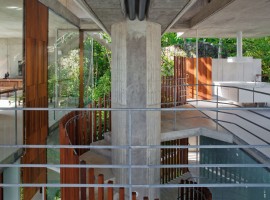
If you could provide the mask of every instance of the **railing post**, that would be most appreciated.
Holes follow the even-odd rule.
[[[218,87],[219,87],[217,84],[216,88],[217,86],[217,91],[216,104],[217,111],[216,112],[216,131],[218,131],[218,114],[219,110],[218,112],[219,104],[219,92]]]
[[[15,143],[17,146],[18,142],[18,134],[17,119],[17,88],[16,90],[14,86],[15,94]]]
[[[94,170],[93,168],[89,168],[88,171],[88,183],[90,184],[94,184],[95,181]],[[95,194],[94,187],[90,187],[88,188],[89,196],[89,200],[95,200]]]
[[[255,102],[255,100],[254,87],[253,88],[253,106]]]
[[[102,187],[98,187],[98,200],[104,200],[104,188]],[[103,174],[99,174],[98,177],[98,184],[104,184],[104,175]]]
[[[119,187],[119,200],[125,200],[125,190],[122,186],[120,189]]]
[[[107,199],[109,200],[113,200],[113,188],[112,187],[108,187],[107,191],[108,189],[107,195],[108,195]],[[113,181],[109,180],[111,181],[108,181],[108,184],[113,184]]]
[[[86,168],[80,168],[80,183],[82,184],[86,184]],[[80,188],[81,192],[81,200],[86,200],[86,187],[82,187]],[[80,163],[82,165],[86,165],[86,163],[83,159]]]
[[[128,140],[129,148],[128,150],[129,160],[128,164],[129,162],[128,174],[129,172],[129,199],[132,200],[132,174],[131,167],[132,163],[132,159],[131,155],[132,155],[131,149],[132,141],[131,123],[131,112],[129,109],[128,114],[128,121],[129,119],[128,125],[129,129],[128,127]]]
[[[46,200],[46,191],[44,185],[42,188],[42,200]]]
[[[132,192],[132,200],[136,200],[136,192]]]

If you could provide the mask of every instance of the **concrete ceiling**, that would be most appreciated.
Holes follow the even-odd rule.
[[[0,0],[0,38],[22,38],[23,36],[23,31],[22,33],[23,27],[23,9],[22,11],[23,5],[23,0]]]
[[[168,30],[172,32],[185,32],[184,37],[196,37],[196,30],[198,30],[198,35],[201,37],[235,37],[237,31],[243,31],[244,37],[257,37],[270,35],[270,0],[197,0],[195,4]],[[150,0],[148,13],[147,14],[147,20],[156,22],[162,25],[162,30],[164,31],[184,8],[190,0]],[[110,26],[114,23],[126,20],[125,11],[124,0],[84,0],[90,9],[106,28],[106,29],[110,31]],[[83,0],[74,0],[78,2]],[[65,2],[69,0],[61,0]]]
[[[193,6],[177,20],[169,30],[175,32],[184,32],[184,37],[196,37],[196,30],[198,30],[199,37],[235,37],[237,31],[243,31],[243,37],[251,37],[270,36],[270,0],[197,0]],[[57,0],[79,18],[81,29],[93,30],[97,31],[102,29],[93,21],[93,16],[110,32],[110,28],[113,23],[128,20],[125,11],[125,0]],[[22,38],[22,27],[23,11],[19,9],[11,9],[7,7],[12,7],[22,8],[23,4],[23,0],[0,0],[0,38]],[[163,32],[172,23],[177,16],[191,0],[149,0],[149,7],[147,15],[147,20],[161,24]],[[84,2],[92,16],[81,7],[77,2]]]
[[[212,2],[207,5],[193,16],[186,22],[187,27],[181,26],[181,20],[173,26],[172,31],[181,32],[185,32],[184,36],[189,37],[196,37],[196,30],[197,28],[199,37],[235,37],[237,31],[243,31],[243,37],[253,37],[270,36],[270,0],[212,0]],[[223,5],[219,2],[223,1],[225,3]]]

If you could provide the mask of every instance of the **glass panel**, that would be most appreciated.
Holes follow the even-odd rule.
[[[95,102],[102,101],[101,99],[109,99],[111,88],[111,74],[110,70],[111,54],[110,47],[109,49],[110,43],[110,37],[103,33],[86,32],[85,35],[84,45],[85,49],[84,54],[84,90],[85,88],[84,97],[84,101],[85,105]],[[97,103],[95,103],[95,107],[98,107]]]
[[[10,107],[21,107],[23,98],[22,90],[23,86],[23,37],[23,0],[0,0],[0,106],[5,108]],[[1,110],[0,108],[0,144],[23,144],[23,116],[22,111],[15,111]],[[18,149],[12,148],[0,148],[0,162],[3,162],[8,159],[13,160],[17,159],[21,154],[12,154],[18,151]]]
[[[49,11],[49,27],[48,66],[48,87],[49,107],[59,108],[74,107],[78,107],[79,97],[79,33],[78,28],[68,22],[51,11]],[[49,126],[53,125],[56,122],[66,113],[60,112],[49,112]]]

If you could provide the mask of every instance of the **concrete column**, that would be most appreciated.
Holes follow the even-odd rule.
[[[6,184],[20,184],[20,169],[18,168],[8,168],[3,171],[3,182]],[[4,196],[4,200],[20,200],[20,188],[18,187],[4,187],[4,192],[3,190]],[[18,161],[13,164],[18,164],[21,162],[19,161]]]
[[[160,108],[161,98],[161,76],[160,72],[161,42],[161,26],[155,23],[144,21],[138,21],[136,20],[123,22],[112,25],[112,108]],[[125,111],[114,111],[112,114],[112,145],[127,145],[130,143],[133,145],[160,145],[160,111],[131,111],[130,113]],[[160,150],[141,149],[135,150],[133,148],[131,155],[131,161],[133,165],[143,165],[160,164]],[[160,184],[160,169],[133,169],[131,183],[134,184]],[[112,164],[129,164],[129,150],[113,150]],[[132,188],[132,192],[137,191],[140,199],[145,195],[152,199],[159,197],[159,189]],[[119,183],[126,184],[130,183],[127,169],[120,169],[115,170],[116,180]],[[131,133],[131,140],[127,137]]]

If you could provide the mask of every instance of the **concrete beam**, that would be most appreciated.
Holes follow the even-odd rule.
[[[58,1],[46,0],[39,0],[39,2],[40,2],[46,6],[57,14],[59,15],[79,28],[80,26],[80,19],[69,10],[63,5]]]
[[[84,30],[88,30],[98,32],[102,32],[102,30],[96,23],[92,23],[94,22],[90,19],[81,19],[80,22],[80,29]]]
[[[224,8],[236,0],[213,0],[208,4],[197,14],[190,20],[190,27],[192,28],[196,28],[197,25],[204,21],[208,18]]]

